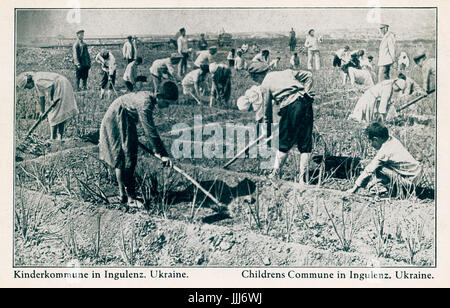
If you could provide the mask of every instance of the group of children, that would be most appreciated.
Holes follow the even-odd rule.
[[[193,96],[196,100],[203,95],[204,81],[208,73],[212,75],[211,102],[214,98],[229,99],[231,90],[231,68],[241,69],[240,58],[244,50],[232,51],[227,64],[217,63],[214,59],[217,49],[214,45],[200,52],[194,62],[194,69],[187,73],[187,60],[191,51],[187,48],[185,32],[182,28],[178,46],[178,53],[173,53],[170,57],[156,60],[152,63],[150,70],[154,88],[154,92],[144,91],[133,92],[137,81],[146,81],[144,76],[137,76],[136,66],[142,63],[142,58],[137,56],[135,47],[124,46],[124,58],[128,63],[123,78],[130,93],[117,97],[109,107],[102,121],[100,130],[99,157],[115,169],[119,187],[120,201],[134,207],[144,206],[135,191],[134,174],[137,160],[138,140],[136,125],[139,121],[144,129],[149,147],[162,161],[165,166],[172,166],[172,161],[159,136],[153,120],[154,108],[164,108],[178,100],[178,89],[174,66],[178,65],[178,77],[182,77],[183,94]],[[300,153],[299,184],[306,184],[306,175],[313,146],[312,136],[314,119],[312,106],[315,94],[313,90],[313,73],[308,70],[301,70],[298,61],[294,58],[289,69],[279,70],[269,59],[269,50],[262,50],[249,63],[242,66],[249,74],[255,84],[236,101],[239,110],[254,110],[256,121],[262,129],[259,133],[270,137],[272,124],[277,120],[279,139],[279,144],[270,178],[279,178],[281,169],[292,147],[297,146]],[[384,80],[370,87],[360,99],[350,117],[359,121],[365,120],[369,123],[366,134],[373,147],[379,152],[364,170],[348,193],[354,193],[369,180],[369,187],[395,182],[408,187],[415,185],[420,178],[421,166],[395,137],[391,136],[384,124],[392,93],[403,91],[406,87],[406,77],[402,74],[398,78]],[[17,87],[28,89],[35,87],[40,92],[42,112],[45,108],[45,96],[49,97],[51,103],[59,101],[48,115],[52,138],[62,139],[65,121],[79,113],[70,82],[63,76],[55,73],[27,72],[19,75],[16,80]],[[96,61],[102,64],[102,89],[114,84],[116,72],[115,59],[111,52],[101,52],[96,57]],[[350,53],[347,45],[343,50],[337,52],[333,65],[341,68],[346,66],[349,74],[351,69],[358,70],[357,66],[348,65],[354,61],[360,66],[369,65],[361,62],[364,52]],[[428,59],[424,53],[414,56],[415,62],[422,68],[425,76],[424,85],[427,93],[432,93],[435,72],[434,59]],[[77,65],[77,87],[79,81],[78,64]],[[78,48],[83,51],[83,43]]]

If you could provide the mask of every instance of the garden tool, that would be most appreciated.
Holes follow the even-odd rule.
[[[27,133],[25,137],[26,140],[30,135],[37,127],[47,116],[49,112],[53,109],[60,100],[59,97],[57,100],[53,102],[50,106],[40,117],[36,122],[30,129]]]
[[[216,204],[219,206],[219,210],[223,210],[227,207],[214,197],[211,193],[201,186],[198,182],[177,166],[173,165],[172,168],[179,173],[199,189]],[[153,151],[140,142],[139,141],[139,146],[146,152],[155,157],[161,160],[163,160],[162,159],[154,154]]]
[[[261,136],[256,139],[248,145],[242,150],[233,157],[230,161],[226,163],[223,167],[225,169],[238,159],[240,156],[246,152],[252,147],[265,137],[265,136],[263,133]],[[264,140],[262,144],[266,144],[267,143],[274,138],[274,135],[272,135]],[[278,123],[274,123],[274,128],[276,128],[278,127]]]
[[[423,98],[428,97],[428,95],[434,92],[435,92],[435,90],[431,90],[431,91],[424,95],[418,97],[412,100],[403,106],[398,108],[396,111],[399,112],[416,103],[423,99]]]

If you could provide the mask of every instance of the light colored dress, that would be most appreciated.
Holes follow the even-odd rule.
[[[73,89],[71,84],[67,78],[59,74],[50,72],[34,72],[36,73],[31,73],[35,86],[38,95],[41,97],[43,96],[47,98],[47,101],[53,101],[60,100],[47,115],[50,126],[54,126],[62,123],[73,117],[79,113],[78,107],[73,93]]]
[[[359,122],[366,122],[368,123],[376,120],[376,114],[386,114],[390,106],[391,99],[393,94],[393,88],[394,78],[389,80],[384,80],[370,88],[361,96],[356,105],[352,113],[348,118],[353,119]]]
[[[124,95],[116,99],[110,106],[105,114],[101,123],[99,143],[99,158],[104,161],[113,168],[130,168],[136,164],[137,158],[138,144],[137,123],[140,122],[142,126],[150,149],[161,156],[169,156],[160,138],[154,123],[153,116],[153,112],[154,108],[157,103],[151,92],[144,91]]]

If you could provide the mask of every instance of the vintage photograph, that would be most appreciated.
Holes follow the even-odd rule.
[[[294,267],[311,268],[435,268],[437,256],[436,225],[436,115],[437,9],[416,7],[294,8],[158,8],[114,9],[106,8],[15,9],[14,146],[13,268],[69,267],[266,268]],[[246,271],[246,275],[260,275],[258,271]]]

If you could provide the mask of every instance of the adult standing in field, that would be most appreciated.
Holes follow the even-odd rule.
[[[80,80],[82,80],[83,90],[87,90],[87,81],[89,73],[89,70],[91,66],[91,61],[87,45],[84,41],[84,30],[80,30],[76,33],[77,35],[77,40],[73,46],[73,59],[76,69],[76,90],[79,91],[80,89]]]
[[[370,143],[378,152],[356,180],[354,186],[345,192],[349,194],[355,193],[361,187],[366,187],[371,193],[381,195],[391,192],[396,188],[398,193],[405,189],[409,192],[419,183],[422,172],[422,168],[419,163],[408,151],[399,140],[392,136],[390,136],[387,128],[378,122],[374,122],[369,125],[365,131]]]
[[[359,122],[370,122],[380,120],[384,122],[386,121],[386,117],[390,107],[392,97],[395,92],[403,92],[406,88],[406,76],[400,73],[397,78],[382,81],[368,89],[364,93],[358,101],[351,115],[350,113],[349,119],[353,119]]]
[[[280,171],[287,157],[289,151],[295,144],[301,154],[300,159],[299,184],[305,184],[305,175],[308,169],[308,165],[312,148],[313,114],[312,104],[314,95],[311,90],[313,81],[311,71],[297,71],[288,69],[283,71],[274,71],[267,74],[262,82],[261,87],[267,114],[270,114],[269,110],[273,110],[273,105],[279,105],[279,110],[278,115],[280,116],[279,127],[279,144],[272,172],[270,178],[280,177]]]
[[[58,101],[54,107],[50,111],[47,116],[50,127],[50,140],[62,140],[64,134],[66,121],[75,116],[79,113],[72,86],[66,77],[56,73],[48,72],[26,72],[20,74],[16,80],[18,88],[29,89],[35,88],[40,99],[40,105],[41,113],[42,115],[45,111],[46,100],[49,101],[48,108],[55,102]]]
[[[180,34],[180,35],[177,40],[177,46],[178,52],[182,57],[180,62],[179,63],[178,69],[179,79],[181,80],[184,75],[186,74],[187,70],[187,63],[189,56],[188,40],[187,40],[185,27],[179,30]]]
[[[160,109],[165,108],[178,99],[178,89],[175,83],[168,81],[160,85],[161,87],[156,96],[147,91],[143,91],[126,94],[116,99],[109,107],[102,120],[100,129],[99,152],[99,158],[115,169],[119,189],[120,203],[127,203],[131,207],[143,207],[142,203],[136,196],[134,173],[137,162],[138,144],[137,123],[140,122],[146,136],[146,140],[150,148],[162,161],[164,166],[172,166],[172,162],[157,131],[153,118],[153,112],[156,106]]]
[[[308,70],[319,70],[320,68],[320,56],[319,45],[317,37],[315,35],[315,31],[314,29],[310,29],[306,37],[304,46],[307,50],[307,66]]]
[[[217,47],[215,46],[210,46],[208,49],[208,50],[199,51],[196,59],[194,62],[194,67],[196,68],[200,68],[202,64],[203,65],[208,65],[211,63],[215,62],[214,60],[214,56],[217,52]]]
[[[379,52],[378,65],[379,69],[378,74],[378,82],[385,80],[390,79],[390,73],[392,65],[396,60],[395,48],[396,40],[394,35],[389,29],[389,25],[383,23],[380,27],[380,31],[383,36],[379,48]]]
[[[172,53],[169,58],[158,59],[153,62],[150,68],[150,75],[151,73],[154,89],[154,94],[158,90],[160,85],[162,81],[169,79],[175,80],[175,66],[181,62],[182,58],[181,54],[176,53]]]
[[[290,34],[290,38],[289,42],[290,52],[296,51],[295,50],[297,42],[296,39],[296,34],[293,28],[291,28]]]
[[[122,50],[123,57],[126,62],[127,60],[127,63],[131,63],[132,62],[136,59],[137,55],[136,40],[136,38],[133,38],[131,35],[127,37],[127,40],[124,44]]]
[[[205,34],[203,32],[200,36],[200,39],[198,43],[198,49],[201,50],[207,50],[208,46],[208,44],[205,38]]]
[[[210,106],[212,107],[214,100],[218,100],[221,104],[226,105],[228,104],[231,94],[231,79],[232,73],[230,68],[223,64],[211,63],[209,66],[209,71],[212,75],[212,83],[210,97]]]
[[[436,58],[427,58],[425,51],[419,51],[414,58],[414,62],[422,69],[422,86],[424,90],[428,93],[432,92],[436,87]]]
[[[132,92],[133,91],[135,87],[137,82],[146,82],[148,77],[144,76],[138,76],[137,73],[137,66],[142,64],[143,59],[141,58],[143,57],[136,57],[136,60],[135,60],[128,64],[124,73],[123,78],[124,81],[127,88],[128,92]]]
[[[115,58],[111,52],[106,50],[107,51],[102,51],[98,53],[95,59],[101,66],[102,74],[102,78],[100,86],[101,88],[100,93],[100,97],[102,100],[105,96],[105,91],[108,86],[107,95],[108,100],[111,95],[111,90],[114,87],[116,78],[116,67],[117,69]]]

